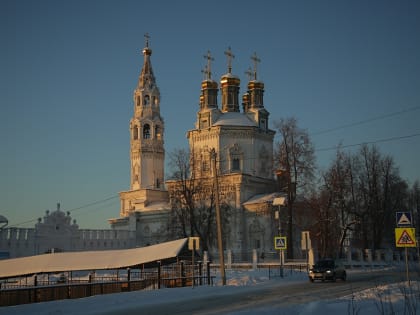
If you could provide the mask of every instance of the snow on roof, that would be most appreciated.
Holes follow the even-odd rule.
[[[156,201],[146,204],[148,205],[144,207],[144,211],[160,210],[171,209],[170,203],[167,201]]]
[[[273,192],[275,193],[265,194],[261,194],[255,195],[242,204],[247,205],[264,203],[272,203],[274,198],[275,198],[285,195],[279,192]]]
[[[187,242],[188,238],[176,240],[146,247],[120,250],[95,251],[69,252],[46,254],[12,259],[0,260],[0,278],[6,278],[41,273],[70,271],[93,270],[118,269],[155,262],[161,260],[174,258],[178,256]]]
[[[213,125],[214,126],[250,126],[255,127],[257,126],[255,122],[250,119],[246,114],[238,112],[227,112],[222,114],[219,118]]]

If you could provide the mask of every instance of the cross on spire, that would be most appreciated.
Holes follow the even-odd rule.
[[[205,64],[204,69],[200,70],[202,71],[200,72],[204,74],[203,80],[211,79],[210,78],[211,75],[207,65],[206,66]]]
[[[147,33],[144,34],[144,35],[146,47],[148,48],[149,47],[149,43],[150,35]]]
[[[252,69],[249,67],[247,71],[245,71],[246,76],[247,74],[248,80],[249,81],[250,81],[252,77]]]
[[[206,74],[205,80],[206,79],[211,80],[211,61],[214,61],[214,59],[211,55],[210,51],[208,50],[207,54],[205,55],[204,56],[205,59],[207,59],[207,64],[205,68],[202,72]]]
[[[224,52],[224,53],[228,58],[228,73],[231,73],[232,69],[232,60],[235,56],[233,54],[231,50],[231,47],[229,46],[227,51]]]
[[[262,61],[257,57],[257,56],[255,52],[254,51],[254,55],[251,56],[251,59],[254,63],[254,80],[257,80],[257,63]]]

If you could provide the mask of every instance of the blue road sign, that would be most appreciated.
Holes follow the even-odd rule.
[[[279,236],[274,238],[275,244],[275,249],[282,250],[288,249],[287,248],[287,244],[286,237],[281,237]]]
[[[396,225],[399,227],[404,227],[411,226],[412,224],[412,219],[411,212],[396,212]]]

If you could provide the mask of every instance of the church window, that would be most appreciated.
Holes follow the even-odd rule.
[[[202,161],[202,171],[206,172],[209,171],[209,165],[208,160],[204,159]]]
[[[139,106],[140,106],[140,98],[139,94],[136,98],[136,105]]]
[[[136,126],[134,126],[133,131],[133,139],[136,140],[138,139],[138,127]]]
[[[233,157],[232,164],[232,171],[239,171],[240,169],[240,162],[239,158],[235,157],[234,159]]]
[[[156,139],[161,140],[161,130],[160,126],[156,125],[158,126],[155,126],[155,135]]]
[[[156,179],[156,188],[160,188],[160,180],[158,179]]]
[[[143,131],[143,139],[150,139],[150,125],[146,124],[145,126],[144,124]]]
[[[145,95],[144,98],[144,104],[146,107],[149,103],[150,98],[149,95]]]
[[[266,130],[266,120],[265,119],[261,119],[260,122],[260,128],[264,130]]]

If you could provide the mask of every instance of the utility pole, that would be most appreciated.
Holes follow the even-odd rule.
[[[217,228],[218,247],[219,253],[219,257],[220,271],[223,285],[226,285],[226,280],[224,264],[224,254],[222,236],[222,226],[220,210],[219,197],[219,191],[217,178],[216,163],[216,157],[217,155],[214,148],[212,148],[211,151],[212,163],[212,167],[214,179],[215,193],[216,220]]]

